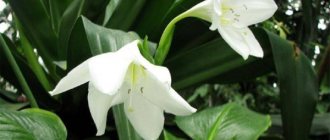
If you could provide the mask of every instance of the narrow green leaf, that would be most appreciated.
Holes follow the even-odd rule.
[[[147,0],[121,0],[120,3],[113,14],[112,15],[109,21],[106,25],[108,27],[116,29],[120,29],[126,31],[128,31],[133,24],[138,15],[142,9],[146,1]]]
[[[27,0],[23,1],[17,0],[10,0],[8,2],[22,25],[25,33],[27,37],[31,42],[37,48],[39,53],[44,59],[46,61],[57,58],[57,53],[56,49],[57,45],[57,38],[50,21],[50,17],[47,10],[45,6],[41,1],[35,0]]]
[[[30,101],[32,107],[34,108],[38,108],[38,105],[32,92],[29,86],[28,85],[26,80],[22,73],[21,69],[20,69],[18,64],[17,63],[8,46],[6,41],[4,39],[2,34],[0,34],[0,41],[1,47],[4,53],[8,60],[10,65],[14,71],[15,75],[18,80],[20,85],[27,97]]]
[[[108,22],[115,10],[119,4],[121,2],[118,0],[111,0],[107,6],[106,8],[105,15],[103,22],[103,24],[101,25],[105,26]]]
[[[138,20],[136,20],[134,29],[142,36],[147,36],[145,35],[152,36],[151,40],[152,39],[155,39],[153,34],[155,34],[152,32],[157,32],[162,33],[157,30],[162,30],[160,27],[170,8],[174,2],[176,0],[151,0],[146,3],[144,8],[141,12],[141,16],[139,16]]]
[[[5,36],[3,36],[13,55],[23,74],[29,86],[33,92],[38,103],[42,108],[50,108],[56,110],[58,106],[58,102],[53,98],[49,95],[48,91],[45,90],[40,82],[32,71],[29,65],[27,65],[26,59],[20,55],[15,46],[10,40],[10,39]],[[9,61],[5,56],[4,52],[0,50],[0,75],[5,78],[5,79],[16,87],[19,91],[23,91],[20,85],[18,80],[15,75],[14,71],[11,66],[10,67]]]
[[[245,108],[233,103],[229,103],[220,107],[209,108],[198,113],[196,113],[190,116],[180,117],[176,117],[176,122],[181,129],[193,139],[200,140],[215,140],[213,139],[230,140],[234,139],[243,140],[255,140],[271,125],[271,121],[269,116],[262,115],[249,110],[250,109]]]
[[[308,138],[315,109],[318,91],[318,88],[316,75],[309,59],[295,46],[291,43],[271,33],[268,33],[269,38],[272,45],[273,55],[277,74],[279,81],[281,104],[281,111],[283,122],[284,130],[284,134],[286,139],[295,140],[304,140]]]
[[[27,109],[19,112],[0,109],[0,125],[1,123],[0,132],[0,139],[13,139],[36,140],[65,140],[67,136],[66,128],[62,122],[59,117],[52,113],[44,110],[36,109]]]
[[[59,42],[58,51],[61,59],[65,59],[67,54],[67,49],[70,35],[76,21],[79,18],[83,11],[86,4],[86,0],[75,0],[71,2],[71,3],[66,10],[65,10],[61,19],[59,34]]]
[[[54,31],[57,37],[59,31],[61,19],[64,12],[72,0],[48,0],[49,8],[49,13],[51,21],[52,22],[50,22]]]

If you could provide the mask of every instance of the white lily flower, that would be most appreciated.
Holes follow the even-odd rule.
[[[90,111],[97,128],[97,135],[101,135],[105,132],[107,113],[110,107],[124,102],[125,113],[135,130],[145,139],[157,139],[162,131],[164,123],[164,118],[163,111],[177,115],[189,115],[197,110],[190,106],[175,90],[171,88],[171,76],[168,69],[164,67],[153,65],[141,55],[137,45],[139,41],[135,41],[126,45],[116,52],[110,52],[95,56],[85,61],[73,69],[62,79],[60,81],[53,91],[49,92],[53,95],[55,95],[71,89],[87,82],[89,82],[88,102]]]
[[[247,27],[249,26],[263,21],[269,18],[274,14],[277,9],[276,3],[272,0],[206,0],[196,5],[181,15],[185,17],[191,16],[199,18],[211,22],[210,30],[218,30],[218,31],[226,42],[237,52],[246,60],[250,54],[257,57],[263,57],[263,50],[250,29]]]

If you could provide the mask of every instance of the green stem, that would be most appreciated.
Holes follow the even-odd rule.
[[[42,67],[41,66],[38,61],[38,59],[36,55],[33,51],[33,48],[30,43],[27,39],[25,35],[21,29],[21,27],[22,27],[18,21],[19,20],[16,20],[18,29],[20,34],[20,38],[22,46],[22,48],[28,63],[29,63],[30,67],[42,85],[46,91],[50,91],[52,88],[52,87],[49,82]]]
[[[172,20],[171,21],[166,27],[162,34],[161,38],[160,39],[159,45],[156,51],[155,58],[155,64],[160,65],[162,65],[169,51],[171,44],[174,32],[175,26],[176,23],[181,20],[187,17],[187,12],[185,12],[176,17]]]
[[[4,52],[9,62],[15,73],[16,77],[17,77],[20,84],[22,88],[22,89],[27,96],[31,104],[31,107],[34,108],[39,108],[37,103],[26,81],[13,56],[11,52],[2,35],[0,35],[0,42]]]

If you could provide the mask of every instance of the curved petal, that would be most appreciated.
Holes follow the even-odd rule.
[[[205,20],[209,22],[212,22],[212,14],[214,13],[213,4],[213,0],[207,0],[203,1],[194,6],[182,14],[180,14],[188,17],[191,16],[191,17],[195,17]]]
[[[250,25],[258,23],[268,19],[268,18],[272,17],[276,10],[277,10],[277,6],[274,0],[223,0],[222,3],[223,7],[225,7],[230,10],[225,13],[227,14],[224,14],[224,17],[235,19],[236,23],[236,27],[246,27]]]
[[[112,106],[123,102],[123,98],[121,98],[121,94],[110,95],[106,94],[103,93],[98,90],[90,83],[89,84],[88,103],[90,112],[95,124],[97,128],[97,136],[102,135],[104,134],[106,126],[107,117],[108,111],[110,108]]]
[[[150,140],[154,140],[158,138],[162,131],[164,125],[164,121],[163,110],[146,100],[140,95],[139,94],[141,93],[129,93],[131,94],[125,101],[124,105],[125,109],[125,113],[134,128],[143,139]]]
[[[244,37],[246,33],[241,29],[239,29],[229,26],[221,26],[218,30],[222,37],[229,45],[232,48],[238,53],[245,59],[247,59],[250,53],[250,50],[248,45]]]
[[[179,94],[166,83],[164,83],[160,80],[158,80],[157,75],[153,75],[153,74],[147,71],[147,78],[144,80],[143,87],[141,87],[141,92],[144,97],[154,104],[165,110],[166,112],[171,113],[177,115],[189,115],[195,112],[197,110],[196,109],[190,106]]]
[[[55,95],[66,91],[76,87],[85,83],[89,81],[90,77],[88,67],[88,62],[89,60],[84,61],[84,62],[73,69],[64,77],[62,78],[56,86],[54,90],[49,92],[51,95]]]
[[[137,45],[137,41],[133,41],[133,42],[126,45],[116,52],[112,52],[99,55],[94,57],[90,59],[89,64],[90,73],[91,77],[91,81],[95,86],[97,89],[104,93],[111,94],[111,93],[115,93],[120,87],[125,79],[129,65],[135,60],[136,55],[138,55],[139,51]]]
[[[246,35],[244,35],[244,38],[248,45],[250,51],[250,55],[252,55],[258,57],[263,57],[264,55],[262,48],[252,32],[249,28],[245,28],[244,31],[245,29],[244,33],[245,31]]]
[[[169,70],[165,67],[155,65],[151,63],[147,60],[140,54],[137,58],[139,58],[138,61],[138,62],[144,69],[146,71],[153,75],[160,81],[163,83],[164,83],[170,86],[171,84],[171,76]]]

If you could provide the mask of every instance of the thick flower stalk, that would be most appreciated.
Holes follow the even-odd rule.
[[[85,61],[69,72],[50,93],[54,95],[64,92],[87,82],[89,82],[88,102],[90,111],[97,128],[97,135],[101,135],[105,132],[107,113],[111,106],[124,103],[125,113],[130,122],[139,135],[145,139],[157,139],[162,131],[164,123],[164,118],[163,111],[177,115],[189,115],[197,110],[190,106],[175,90],[171,88],[171,76],[168,69],[164,67],[153,65],[141,55],[137,45],[139,41],[135,41],[126,45],[116,52],[110,52],[95,56]]]
[[[157,54],[165,55],[167,54],[166,50],[169,50],[168,46],[162,44],[169,44],[167,43],[162,43],[169,39],[168,34],[172,34],[171,31],[173,31],[175,23],[186,17],[195,17],[211,22],[210,30],[218,30],[222,37],[229,45],[231,47],[245,59],[247,59],[250,54],[257,57],[263,57],[263,52],[261,47],[252,32],[248,27],[248,26],[264,21],[273,16],[273,15],[277,9],[276,3],[272,0],[205,0],[183,13],[173,19],[166,28],[161,38],[160,43],[160,53]],[[161,55],[160,58],[164,58]]]

